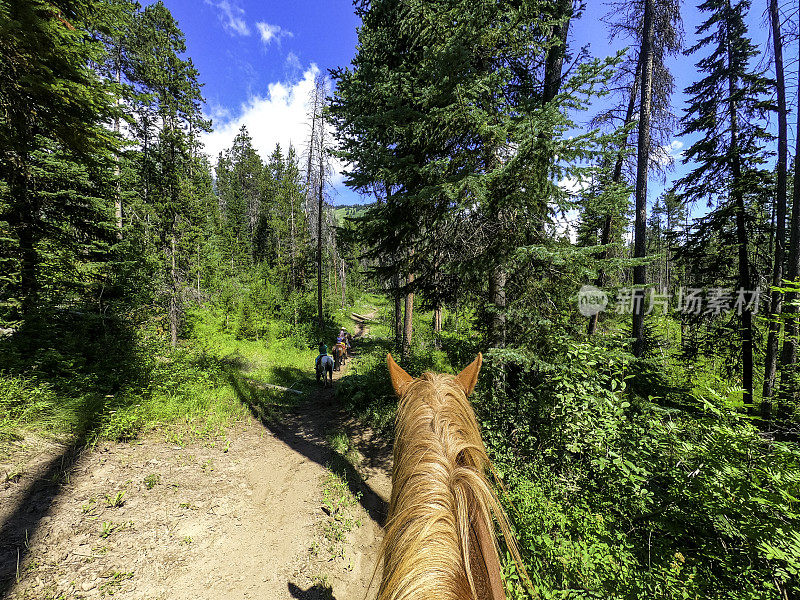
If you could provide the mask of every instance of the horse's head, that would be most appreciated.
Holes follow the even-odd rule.
[[[471,394],[475,387],[482,363],[482,354],[480,352],[470,365],[469,365],[455,377],[451,377],[447,375],[436,375],[428,373],[417,380],[432,380],[432,378],[437,377],[447,384],[452,379],[451,385],[463,395],[468,396]],[[387,363],[393,387],[398,397],[402,398],[408,387],[415,379],[399,366],[390,354],[387,354]]]
[[[388,355],[387,362],[393,387],[400,399],[396,416],[392,496],[383,544],[384,573],[379,596],[379,600],[412,600],[448,598],[454,600],[505,600],[493,516],[501,527],[508,546],[525,576],[507,518],[487,477],[492,468],[480,435],[476,417],[467,396],[474,390],[482,363],[482,355],[478,354],[475,360],[458,375],[427,373],[414,379]]]

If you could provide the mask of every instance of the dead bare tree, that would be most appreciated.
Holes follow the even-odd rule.
[[[309,100],[310,135],[306,151],[307,155],[306,170],[306,212],[310,224],[311,236],[316,242],[317,292],[318,325],[321,329],[323,325],[323,241],[326,236],[325,229],[332,230],[325,218],[325,189],[331,169],[329,159],[332,138],[326,130],[326,120],[325,113],[327,104],[328,82],[322,75],[317,75]]]

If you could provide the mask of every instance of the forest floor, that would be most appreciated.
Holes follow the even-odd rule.
[[[177,445],[154,433],[128,443],[100,442],[93,449],[77,450],[52,441],[31,437],[17,443],[11,457],[0,461],[0,598],[37,600],[108,597],[145,600],[290,599],[358,599],[375,597],[379,575],[373,578],[390,491],[391,444],[350,418],[334,400],[334,388],[317,388],[288,411],[273,416],[249,405],[251,416],[229,429],[225,439]],[[346,456],[331,442],[346,437]],[[240,386],[256,385],[241,372]],[[352,360],[334,378],[345,377]],[[366,335],[363,324],[356,335]]]

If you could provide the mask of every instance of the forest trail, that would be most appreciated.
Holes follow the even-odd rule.
[[[79,456],[71,468],[55,480],[41,481],[48,459],[64,451],[56,445],[39,441],[22,451],[28,455],[22,476],[0,484],[0,522],[4,539],[0,547],[0,598],[16,599],[98,598],[111,596],[124,600],[321,599],[351,600],[376,597],[377,576],[368,590],[376,563],[390,491],[391,445],[350,419],[335,402],[333,388],[319,388],[297,407],[273,420],[251,407],[253,416],[229,430],[226,442],[199,442],[183,445],[165,442],[163,433],[129,443],[103,443]],[[363,458],[356,467],[346,465],[349,488],[361,496],[351,512],[362,523],[346,534],[342,556],[335,558],[327,549],[322,529],[329,518],[322,506],[322,488],[333,453],[325,440],[336,430],[346,432]],[[18,568],[9,541],[21,548]],[[356,331],[357,338],[368,333],[363,322]],[[333,375],[338,381],[352,363]],[[8,472],[8,466],[0,463],[0,472]]]

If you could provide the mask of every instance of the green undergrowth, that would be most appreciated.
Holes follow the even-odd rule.
[[[567,342],[555,361],[543,361],[519,349],[489,353],[484,371],[485,382],[474,399],[488,448],[509,492],[505,500],[540,598],[772,598],[796,592],[800,570],[800,509],[800,452],[795,444],[765,439],[741,409],[741,390],[728,386],[692,385],[694,378],[674,371],[669,376],[657,370],[658,361],[639,361],[614,346]],[[649,389],[660,389],[663,396],[642,393]]]
[[[357,332],[358,321],[351,317],[354,313],[365,317],[374,313],[373,320],[365,323],[368,330],[368,336],[372,338],[388,338],[390,330],[390,322],[384,316],[389,305],[386,297],[381,295],[364,293],[353,306],[341,307],[335,312],[334,319],[337,325],[346,328],[352,335]]]
[[[322,503],[326,517],[321,524],[322,544],[316,543],[312,549],[312,554],[318,555],[324,552],[326,560],[344,559],[350,563],[352,559],[346,553],[348,534],[362,525],[362,520],[357,516],[356,507],[359,501],[360,494],[354,494],[351,490],[345,477],[333,471],[327,471],[322,482]]]
[[[84,444],[103,439],[130,440],[152,430],[162,430],[168,440],[181,444],[194,439],[206,439],[212,444],[223,437],[229,425],[249,415],[260,416],[294,403],[299,396],[264,386],[270,384],[301,390],[307,389],[313,379],[313,341],[285,322],[269,322],[268,335],[256,340],[237,339],[236,330],[226,326],[226,316],[210,307],[187,314],[185,337],[175,350],[148,327],[135,327],[85,314],[58,315],[45,325],[0,341],[0,451],[7,450],[10,443],[31,434]]]
[[[484,364],[473,400],[485,442],[506,491],[501,494],[511,519],[538,599],[606,598],[672,598],[759,599],[796,597],[800,589],[800,450],[795,441],[780,441],[763,434],[742,403],[742,392],[713,356],[680,361],[677,353],[653,353],[637,360],[626,351],[625,331],[608,331],[591,342],[553,338],[547,353],[537,354],[534,348],[511,348],[484,352]],[[336,394],[350,411],[390,434],[397,403],[385,368],[385,352],[395,351],[391,339],[372,340]],[[477,350],[468,319],[446,318],[441,350],[432,349],[432,337],[423,312],[411,358],[402,365],[414,376],[427,369],[452,373],[466,365]],[[529,598],[512,566],[506,563],[504,574],[509,598]],[[674,337],[674,325],[668,323],[661,328]],[[387,306],[382,319],[392,319]]]

